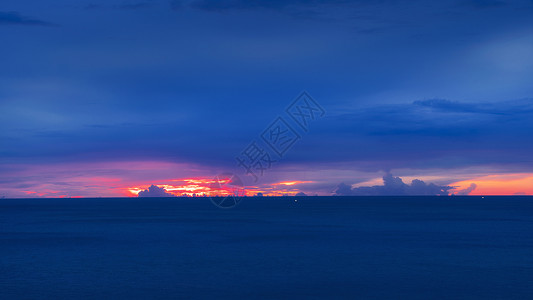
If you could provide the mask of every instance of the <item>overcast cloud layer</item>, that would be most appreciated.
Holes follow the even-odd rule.
[[[283,170],[313,171],[328,166],[337,166],[337,174],[343,174],[343,168],[375,174],[410,169],[421,175],[440,170],[444,173],[459,169],[480,168],[508,173],[530,172],[532,168],[533,128],[533,2],[529,1],[351,1],[242,1],[234,0],[212,1],[21,1],[7,0],[0,5],[1,68],[0,73],[0,169],[3,181],[12,180],[11,169],[20,165],[152,161],[189,164],[204,169],[224,170],[235,167],[235,157],[273,121],[301,91],[306,90],[326,109],[326,116],[310,125],[310,129],[277,165],[276,179],[285,177]],[[340,182],[352,184],[362,178],[336,178],[334,167],[327,171],[329,192]],[[24,176],[16,177],[24,185]]]

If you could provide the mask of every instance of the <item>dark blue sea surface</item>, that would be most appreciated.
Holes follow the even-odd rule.
[[[208,198],[40,199],[0,199],[0,299],[326,299],[533,299],[533,197],[380,197],[297,197],[261,198],[245,198],[236,208],[223,210],[212,205]]]

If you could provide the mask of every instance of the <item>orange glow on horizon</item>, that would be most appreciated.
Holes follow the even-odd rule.
[[[453,183],[449,185],[457,187],[451,192],[455,192],[468,188],[473,183],[478,186],[468,195],[533,195],[533,174],[529,173],[519,173],[517,174],[507,174],[489,175]]]
[[[182,183],[180,184],[154,184],[160,188],[164,188],[167,192],[176,196],[226,196],[232,194],[237,193],[243,196],[254,196],[260,193],[264,196],[281,196],[286,195],[293,196],[300,192],[300,190],[294,188],[290,189],[280,188],[274,188],[278,186],[291,186],[303,183],[310,183],[313,181],[289,181],[274,183],[266,187],[250,186],[248,187],[232,186],[229,178],[219,178],[218,180],[202,178],[187,178],[183,179],[174,179],[168,181],[175,183]],[[137,186],[125,188],[126,195],[132,197],[138,196],[140,192],[148,189],[150,185],[143,185],[141,186]]]
[[[170,177],[170,179],[155,181],[154,185],[165,189],[167,193],[177,196],[189,197],[194,196],[224,196],[236,193],[243,196],[255,196],[259,193],[264,196],[294,196],[302,191],[301,187],[317,181],[289,180],[271,183],[263,183],[250,186],[232,186],[231,178],[193,177],[174,178]],[[146,184],[147,181],[137,179],[133,180],[123,179],[119,177],[82,177],[74,177],[69,182],[78,189],[65,189],[61,186],[49,184],[43,184],[33,190],[19,190],[20,197],[59,197],[64,198],[87,197],[117,197],[137,197],[139,193],[149,188],[152,183]],[[476,189],[472,190],[468,195],[533,195],[533,173],[516,173],[510,174],[477,175],[467,180],[461,180],[448,185],[456,187],[449,192],[455,194],[470,187],[472,183],[476,184]]]
[[[185,179],[174,179],[169,181],[176,182],[180,182],[183,184],[157,184],[156,186],[163,188],[168,192],[176,196],[226,196],[236,192],[240,188],[230,185],[230,178],[219,178],[218,180],[201,178],[187,178]],[[128,196],[138,196],[139,193],[149,188],[149,186],[142,185],[144,186],[133,187],[127,188]],[[246,192],[243,188],[242,192]]]

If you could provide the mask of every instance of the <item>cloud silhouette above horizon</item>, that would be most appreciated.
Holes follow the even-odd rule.
[[[167,192],[165,188],[162,188],[152,184],[149,188],[140,192],[139,191],[138,197],[175,197],[175,195],[171,193]]]
[[[477,185],[475,183],[471,183],[471,184],[468,188],[461,190],[460,190],[453,194],[458,195],[467,195],[469,194],[477,188]]]
[[[0,25],[4,24],[15,25],[21,25],[44,26],[56,26],[55,24],[40,20],[26,17],[21,15],[20,13],[14,11],[10,11],[4,12],[0,11]]]
[[[409,195],[442,195],[444,196],[449,195],[449,190],[454,188],[450,186],[443,186],[432,183],[426,184],[424,181],[417,179],[412,180],[411,184],[407,184],[399,177],[395,177],[389,173],[383,176],[383,185],[379,186],[365,186],[353,188],[351,186],[344,183],[340,183],[335,191],[334,195],[341,196],[386,196]]]

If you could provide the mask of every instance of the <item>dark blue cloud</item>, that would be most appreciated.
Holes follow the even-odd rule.
[[[248,11],[274,11],[283,13],[297,18],[323,20],[362,20],[375,22],[374,26],[363,26],[357,29],[358,32],[375,33],[385,30],[389,31],[402,27],[411,27],[416,26],[413,21],[428,21],[428,25],[437,17],[445,15],[452,15],[456,18],[470,14],[491,11],[504,10],[529,9],[533,8],[531,2],[527,0],[502,1],[494,0],[465,0],[461,1],[449,0],[435,2],[419,1],[400,1],[386,0],[382,1],[360,0],[336,0],[332,1],[320,0],[302,0],[278,1],[254,0],[250,1],[242,0],[222,0],[218,1],[202,0],[185,1],[181,0],[171,0],[171,6],[175,9],[181,9],[189,7],[203,11],[223,13],[233,11],[237,12]],[[396,14],[400,10],[409,11],[404,14]]]
[[[44,25],[40,18],[68,25],[52,30],[36,30],[19,26],[2,26],[3,45],[0,49],[0,109],[3,113],[0,123],[0,163],[52,163],[64,161],[158,160],[191,162],[218,168],[233,166],[235,156],[264,130],[286,107],[299,91],[306,89],[327,109],[326,117],[312,124],[310,131],[287,154],[280,163],[305,168],[328,165],[369,170],[455,168],[482,165],[496,166],[509,170],[530,170],[533,164],[529,153],[533,143],[529,136],[533,129],[531,100],[505,101],[533,96],[531,50],[531,10],[516,8],[531,6],[531,1],[510,1],[502,7],[480,9],[471,4],[454,1],[251,1],[174,1],[183,9],[171,11],[168,1],[154,2],[147,14],[148,1],[93,1],[92,7],[109,8],[85,10],[60,0],[53,6],[45,1],[13,1],[3,10],[23,12],[0,14],[2,24]],[[320,16],[306,19],[287,17],[299,14]]]
[[[217,1],[209,0],[199,0],[187,1],[173,0],[171,2],[182,7],[186,3],[190,6],[196,8],[209,11],[241,10],[256,9],[268,9],[281,10],[290,7],[305,7],[316,8],[322,6],[331,6],[359,8],[365,5],[393,6],[395,5],[404,6],[409,6],[414,3],[419,4],[423,1],[394,1],[388,0],[382,1],[360,0],[290,0],[286,1],[282,0],[276,0],[272,1],[266,0],[221,0]],[[508,5],[516,5],[524,1],[513,1],[483,0],[466,0],[464,1],[441,1],[450,7],[459,6],[475,8],[489,8],[500,7]]]
[[[282,10],[289,7],[315,7],[319,5],[327,5],[331,6],[338,5],[344,5],[352,3],[361,3],[370,2],[367,0],[350,1],[344,0],[336,0],[332,1],[320,0],[292,0],[288,1],[278,0],[271,1],[265,0],[223,0],[219,1],[201,0],[195,0],[189,3],[191,7],[209,11],[215,11],[259,9],[267,9]]]
[[[463,5],[467,5],[471,6],[475,8],[485,9],[486,8],[498,8],[504,6],[509,5],[509,2],[496,0],[467,0],[462,3]]]
[[[98,3],[91,3],[85,6],[84,8],[88,10],[102,10],[109,9],[132,10],[137,10],[151,8],[155,6],[156,6],[156,2],[148,0],[149,1],[143,1],[124,3],[117,4],[109,3],[104,4]]]
[[[422,100],[414,101],[414,104],[423,107],[430,108],[434,110],[446,112],[466,113],[499,114],[515,115],[522,114],[529,114],[533,113],[533,101],[530,99],[524,99],[520,100],[495,103],[488,102],[480,103],[465,103],[443,99],[429,99],[427,100]]]
[[[142,9],[151,7],[155,5],[154,3],[150,1],[145,1],[147,2],[142,2],[123,4],[119,5],[118,8],[127,10],[131,10]]]
[[[23,16],[20,13],[13,11],[4,12],[0,11],[0,25],[17,25],[40,26],[56,26],[55,24],[41,20]]]
[[[354,168],[377,170],[390,170],[400,168],[449,168],[490,165],[518,170],[531,168],[530,150],[533,146],[533,141],[527,138],[533,129],[532,100],[508,101],[496,103],[466,103],[445,101],[443,107],[431,101],[369,107],[342,114],[335,114],[329,111],[325,118],[312,123],[309,132],[287,152],[278,164],[293,163],[307,166],[334,163],[343,163]],[[235,163],[234,159],[253,139],[261,141],[259,135],[272,120],[284,110],[267,115],[240,115],[227,112],[223,115],[201,114],[185,122],[169,119],[156,122],[139,121],[129,123],[85,126],[74,130],[56,129],[40,129],[14,135],[15,131],[3,133],[0,137],[6,136],[2,147],[4,160],[102,160],[144,160],[153,158],[179,162],[191,162],[216,168],[232,167]]]
[[[457,103],[452,110],[449,106],[444,109],[422,106],[418,104],[386,105],[364,108],[350,113],[328,116],[323,120],[291,150],[288,160],[299,163],[343,163],[354,168],[376,171],[385,171],[401,168],[429,169],[434,168],[450,169],[484,165],[499,169],[526,171],[533,167],[530,151],[533,147],[533,141],[527,137],[533,129],[533,114],[530,110],[533,100],[507,101],[495,103]]]

